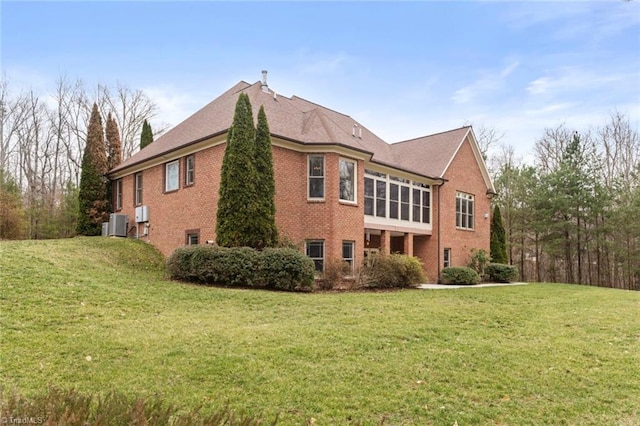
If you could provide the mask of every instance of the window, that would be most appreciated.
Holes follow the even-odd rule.
[[[316,240],[312,241],[306,241],[306,255],[311,258],[314,262],[316,271],[321,273],[324,269],[324,241],[320,240]]]
[[[406,186],[401,186],[401,220],[409,221],[410,207],[409,201],[410,199],[410,188]]]
[[[365,178],[364,183],[364,214],[372,216],[374,215],[374,179],[369,178]]]
[[[189,230],[185,230],[185,244],[188,245],[197,245],[199,244],[200,234],[200,230],[198,229],[193,229]]]
[[[352,241],[343,241],[342,248],[342,255],[343,261],[348,263],[350,267],[351,272],[352,271],[354,267],[354,244],[356,244]]]
[[[381,217],[386,217],[386,187],[387,185],[385,181],[380,180],[376,180],[376,216]]]
[[[399,185],[392,183],[390,183],[389,188],[389,218],[394,219],[399,219]]]
[[[343,201],[356,202],[356,164],[354,161],[343,159],[339,159],[339,199]]]
[[[451,248],[445,248],[444,251],[444,267],[450,267],[451,265]]]
[[[324,199],[324,155],[308,155],[308,199]]]
[[[115,210],[117,211],[122,209],[123,205],[123,194],[122,179],[119,179],[115,181]]]
[[[165,192],[175,191],[179,189],[179,160],[175,160],[165,165]]]
[[[396,220],[409,221],[426,224],[430,223],[431,187],[430,185],[395,176],[366,169],[364,181],[364,211],[365,215],[374,216]]]
[[[430,223],[430,189],[428,185],[415,182],[414,181],[412,191],[412,205],[413,221],[415,222]]]
[[[460,192],[456,192],[456,226],[457,228],[473,230],[474,228],[474,197],[473,195]]]
[[[185,186],[189,186],[194,184],[195,178],[195,155],[190,155],[185,158],[185,177],[184,182]]]
[[[143,177],[142,172],[141,172],[134,174],[134,205],[137,206],[141,205],[143,202]]]

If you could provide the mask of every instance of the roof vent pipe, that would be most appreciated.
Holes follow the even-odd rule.
[[[360,126],[359,131],[359,138],[362,139],[362,129]]]
[[[356,130],[357,124],[353,124],[352,133],[352,137],[355,137],[356,135]]]
[[[269,91],[267,81],[267,70],[262,70],[262,80],[261,87],[263,92],[268,93]]]

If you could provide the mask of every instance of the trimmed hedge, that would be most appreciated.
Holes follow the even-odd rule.
[[[366,287],[383,288],[404,288],[413,286],[425,281],[423,269],[423,265],[418,258],[406,255],[396,254],[391,255],[377,255],[370,258],[369,263],[363,266],[361,273]]]
[[[296,249],[288,248],[268,248],[261,252],[261,268],[259,272],[260,278],[266,287],[290,291],[297,290],[309,290],[313,289],[315,268],[314,261]]]
[[[518,270],[516,266],[506,264],[496,263],[490,263],[487,267],[485,271],[491,281],[503,283],[507,283],[513,281],[518,274]]]
[[[314,280],[314,262],[298,250],[287,248],[271,248],[260,252],[251,248],[245,247],[226,248],[217,246],[187,246],[176,249],[169,257],[166,264],[168,276],[172,279],[191,282],[232,286],[266,287],[284,290],[308,290],[313,288]]]
[[[447,267],[442,270],[441,277],[441,282],[444,284],[467,285],[474,285],[480,283],[481,279],[480,275],[474,270],[470,268],[466,267]]]

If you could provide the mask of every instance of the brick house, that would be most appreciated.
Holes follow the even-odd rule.
[[[221,168],[227,134],[233,118],[235,104],[241,91],[248,95],[256,118],[260,105],[264,106],[271,132],[276,190],[276,224],[281,236],[301,245],[320,271],[328,259],[343,259],[356,266],[371,252],[398,252],[416,256],[424,262],[426,275],[432,281],[436,280],[443,266],[466,266],[471,248],[489,250],[490,230],[490,200],[495,191],[470,126],[393,144],[385,142],[351,117],[295,96],[288,98],[277,94],[269,88],[263,71],[263,80],[252,84],[240,82],[110,172],[114,187],[114,211],[129,216],[128,236],[140,238],[153,244],[166,256],[176,248],[188,244],[211,244],[216,240],[215,227]]]

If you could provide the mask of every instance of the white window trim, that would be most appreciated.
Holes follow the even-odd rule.
[[[123,183],[122,179],[118,179],[117,181],[116,179],[116,185],[115,210],[117,211],[122,210],[123,206]]]
[[[456,191],[456,229],[472,231],[475,230],[475,196],[471,194],[459,191]],[[463,214],[461,210],[459,212],[457,207],[458,205],[457,201],[458,199],[467,203],[467,209],[468,207],[468,202],[471,201],[472,203],[472,211],[464,214],[467,216],[467,223],[470,219],[471,223],[471,226],[461,226],[463,220],[457,220],[462,217]]]
[[[365,222],[378,225],[390,225],[408,227],[419,229],[432,229],[433,201],[432,185],[420,182],[412,181],[405,179],[401,181],[394,179],[395,177],[385,173],[383,177],[370,174],[365,170],[365,178],[373,179],[374,183],[374,194],[373,198],[374,208],[374,215],[369,215],[365,214]],[[422,202],[420,206],[421,217],[419,222],[413,221],[413,212],[414,202],[413,189],[421,189],[421,196],[428,192],[429,200],[429,218],[428,222],[423,222],[422,217]],[[376,181],[386,181],[385,217],[377,216],[377,186]],[[399,196],[398,200],[399,208],[399,219],[393,219],[389,217],[391,200],[390,193],[390,184],[394,183],[399,186]],[[402,187],[409,187],[409,220],[401,219],[401,195]]]
[[[308,154],[307,157],[307,200],[316,202],[321,201],[325,201],[326,193],[326,158],[324,154]],[[322,189],[323,197],[310,197],[310,182],[311,178],[320,178],[320,176],[311,176],[310,161],[311,157],[321,157],[323,162],[323,173],[322,177],[323,181]]]
[[[144,180],[142,172],[134,173],[134,198],[135,206],[139,206],[143,204],[143,190]],[[140,186],[137,184],[140,183]]]
[[[314,266],[316,260],[321,260],[322,262],[322,269],[323,270],[319,271],[314,267],[314,271],[315,269],[316,273],[324,272],[325,262],[325,255],[326,249],[325,240],[314,239],[312,240],[306,240],[305,243],[305,253],[308,257],[314,261]],[[321,243],[322,245],[322,257],[318,257],[316,258],[309,256],[308,251],[309,253],[309,244],[311,243]]]
[[[171,192],[179,190],[180,186],[180,159],[165,163],[165,192]],[[169,188],[169,167],[175,164],[177,168],[176,173],[176,188]]]
[[[349,263],[350,260],[350,267],[351,271],[353,271],[355,267],[356,256],[355,247],[355,241],[345,240],[344,239],[342,243],[343,247],[343,256],[342,260],[348,263]],[[344,258],[344,245],[346,244],[350,244],[351,248],[351,258]]]
[[[347,158],[343,157],[339,157],[338,162],[338,175],[340,172],[340,162],[344,161],[353,164],[353,200],[349,200],[341,198],[340,187],[340,176],[338,176],[338,188],[339,196],[338,198],[340,203],[354,205],[358,205],[358,166],[357,161]]]

